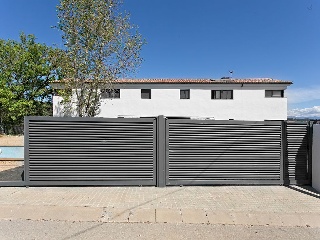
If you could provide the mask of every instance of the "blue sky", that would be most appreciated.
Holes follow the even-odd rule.
[[[139,26],[139,30],[148,42],[142,52],[144,60],[135,77],[142,78],[218,78],[229,75],[228,71],[233,69],[235,78],[265,77],[286,80],[290,80],[294,82],[287,92],[290,114],[297,115],[301,114],[320,116],[320,1],[314,0],[200,0],[124,0],[124,9],[131,13],[131,22]],[[18,39],[20,31],[35,34],[39,42],[62,47],[60,32],[50,27],[57,24],[56,9],[59,0],[0,0],[0,39]]]

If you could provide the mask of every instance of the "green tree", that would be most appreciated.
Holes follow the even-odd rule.
[[[4,40],[0,39],[0,124],[7,127],[14,125],[18,125],[23,123],[24,116],[31,115],[52,115],[52,90],[49,85],[50,81],[55,80],[62,70],[58,67],[59,61],[58,59],[65,54],[62,50],[52,48],[42,44],[36,43],[36,39],[34,35],[26,35],[22,33],[20,36],[20,42],[12,40]]]
[[[100,99],[100,89],[106,88],[111,89],[114,80],[132,73],[141,63],[140,51],[142,46],[145,42],[141,35],[137,32],[137,27],[129,23],[129,15],[121,13],[121,4],[120,0],[60,0],[60,5],[57,6],[59,22],[57,27],[62,31],[66,49],[67,57],[70,61],[65,61],[63,72],[66,77],[64,83],[63,101],[66,111],[70,111],[69,106],[74,106],[73,110],[77,116],[83,117],[88,116],[93,117],[99,113]]]

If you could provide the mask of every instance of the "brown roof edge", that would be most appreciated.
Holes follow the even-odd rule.
[[[270,78],[256,78],[234,79],[181,79],[162,79],[158,78],[160,79],[118,79],[114,81],[114,83],[119,84],[285,84],[290,85],[294,83],[291,81],[278,80]],[[63,79],[58,81],[54,81],[51,83],[63,83]]]

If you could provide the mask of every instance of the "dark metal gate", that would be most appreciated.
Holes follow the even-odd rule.
[[[25,121],[26,133],[25,159],[26,185],[33,185],[155,185],[156,181],[156,118],[136,119],[117,119],[95,118],[66,118],[44,117],[27,117]]]
[[[286,141],[287,149],[285,165],[285,177],[286,183],[293,184],[310,184],[311,176],[311,163],[310,154],[311,146],[310,131],[309,122],[286,122]]]
[[[177,119],[179,120],[169,119],[166,124],[167,130],[167,150],[166,181],[167,185],[192,185],[215,184],[283,184],[283,172],[282,129],[282,121],[266,122],[230,121],[203,120]]]
[[[153,186],[192,185],[236,184],[309,184],[311,177],[311,133],[309,123],[277,121],[266,121],[262,122],[177,119],[170,119],[160,116],[156,118],[113,119],[101,118],[68,118],[46,117],[25,117],[25,184],[30,186],[41,185],[145,185]]]

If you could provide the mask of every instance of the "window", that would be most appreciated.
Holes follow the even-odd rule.
[[[151,89],[141,89],[141,99],[151,99]]]
[[[284,90],[265,90],[265,97],[269,98],[273,97],[278,98],[283,98],[284,96]]]
[[[233,90],[212,90],[211,93],[211,99],[233,99]]]
[[[187,90],[180,90],[180,99],[190,99],[190,89],[185,89]]]
[[[101,97],[102,99],[109,98],[120,98],[120,89],[102,89],[101,92]]]

